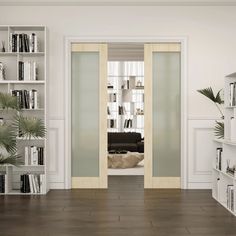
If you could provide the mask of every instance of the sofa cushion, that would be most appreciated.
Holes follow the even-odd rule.
[[[109,145],[111,143],[136,143],[140,141],[141,141],[141,135],[140,133],[132,132],[119,132],[115,133],[109,132],[108,135],[108,141]]]

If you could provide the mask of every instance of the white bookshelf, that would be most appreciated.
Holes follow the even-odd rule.
[[[221,159],[221,169],[217,165],[216,156],[213,160],[213,174],[212,197],[216,200],[230,212],[236,216],[236,171],[234,174],[227,172],[227,165],[231,168],[236,164],[236,138],[235,140],[236,130],[233,126],[234,119],[231,119],[234,117],[236,120],[236,104],[230,104],[230,83],[236,83],[236,72],[225,77],[224,98],[224,139],[214,139],[215,147],[218,148],[222,148]],[[230,204],[233,208],[228,205],[229,198],[227,192],[228,186],[231,186],[233,193],[234,197],[232,200],[234,204]]]
[[[138,70],[134,68],[132,73],[126,73],[130,70],[124,68],[124,62],[119,62],[120,69],[116,73],[108,75],[108,85],[113,87],[108,89],[108,106],[111,113],[107,115],[108,123],[108,132],[138,132],[142,134],[142,138],[144,135],[144,75],[139,73],[133,73]],[[109,94],[116,94],[116,101],[111,101]],[[132,121],[132,126],[124,127],[125,122],[128,122],[129,119],[130,125]],[[110,126],[110,120],[112,119],[114,120],[115,126],[113,127]],[[123,113],[119,113],[119,107],[123,107],[124,111]],[[143,68],[139,69],[142,71]]]
[[[34,88],[38,93],[38,107],[35,109],[22,109],[21,111],[25,116],[41,118],[44,122],[47,131],[48,122],[47,115],[47,40],[47,28],[44,26],[37,26],[27,25],[23,26],[15,25],[2,25],[0,28],[0,61],[4,64],[6,72],[6,79],[0,81],[0,92],[8,93],[12,90],[25,90],[32,91]],[[47,147],[48,140],[47,133],[45,138],[27,139],[21,137],[17,138],[17,152],[20,156],[22,158],[23,164],[17,167],[8,165],[0,167],[0,172],[5,174],[5,193],[1,194],[12,195],[32,195],[30,194],[39,195],[45,194],[49,191],[48,178],[48,163],[49,161],[47,156],[48,152]],[[38,50],[35,52],[19,52],[19,50],[12,52],[10,46],[10,42],[11,34],[25,34],[30,35],[33,33],[37,34],[38,46]],[[21,193],[20,188],[20,174],[28,174],[43,175],[42,191],[39,193]],[[43,165],[25,165],[24,160],[25,158],[24,147],[29,146],[44,147],[44,161]],[[19,80],[19,61],[28,62],[35,62],[37,66],[37,80]],[[2,41],[5,41],[5,52],[2,52]],[[1,117],[5,118],[1,109],[0,111]],[[9,114],[12,111],[8,111]]]

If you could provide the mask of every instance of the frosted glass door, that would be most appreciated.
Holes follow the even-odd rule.
[[[145,55],[144,59],[145,69],[145,130],[144,134],[145,146],[145,173],[144,184],[145,188],[180,188],[181,158],[180,159],[181,145],[181,77],[181,52],[179,43],[161,43],[157,44],[145,44]]]
[[[72,44],[71,61],[71,153],[72,165],[71,169],[72,175],[72,188],[106,188],[107,184],[107,159],[106,152],[107,148],[106,133],[106,93],[101,91],[106,91],[107,67],[106,68],[107,62],[106,53],[107,55],[106,45],[102,44]]]
[[[72,117],[72,177],[99,177],[99,52],[72,52]]]
[[[180,177],[180,130],[181,126],[180,113],[180,53],[176,52],[153,52],[153,82],[152,80],[153,87],[153,118],[153,177]]]

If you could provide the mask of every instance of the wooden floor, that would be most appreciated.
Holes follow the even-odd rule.
[[[143,190],[143,176],[113,176],[109,178],[109,190],[73,190],[69,191],[59,190],[50,191],[47,196],[0,196],[0,236],[26,236],[30,235],[35,236],[99,236],[159,236],[212,235],[217,236],[232,235],[236,236],[236,219],[216,202],[211,197],[211,192],[207,190]]]

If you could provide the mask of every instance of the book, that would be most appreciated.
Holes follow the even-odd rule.
[[[38,165],[38,152],[37,147],[33,146],[31,146],[31,165]]]
[[[229,101],[229,106],[235,106],[235,83],[230,83],[230,85],[228,86],[230,86]]]
[[[0,193],[5,193],[5,179],[6,179],[4,174],[0,174]]]
[[[40,189],[40,193],[45,193],[46,192],[45,185],[45,175],[42,175],[41,173],[40,178],[40,185],[39,183]]]
[[[217,148],[216,151],[216,169],[221,170],[222,168],[222,153],[223,149],[221,148]]]
[[[29,175],[27,174],[23,174],[25,175],[21,175],[20,179],[21,183],[20,191],[23,193],[30,193],[31,191],[30,186]]]
[[[29,147],[27,146],[25,146],[25,165],[29,165],[30,161],[29,156],[30,158],[29,151]]]

